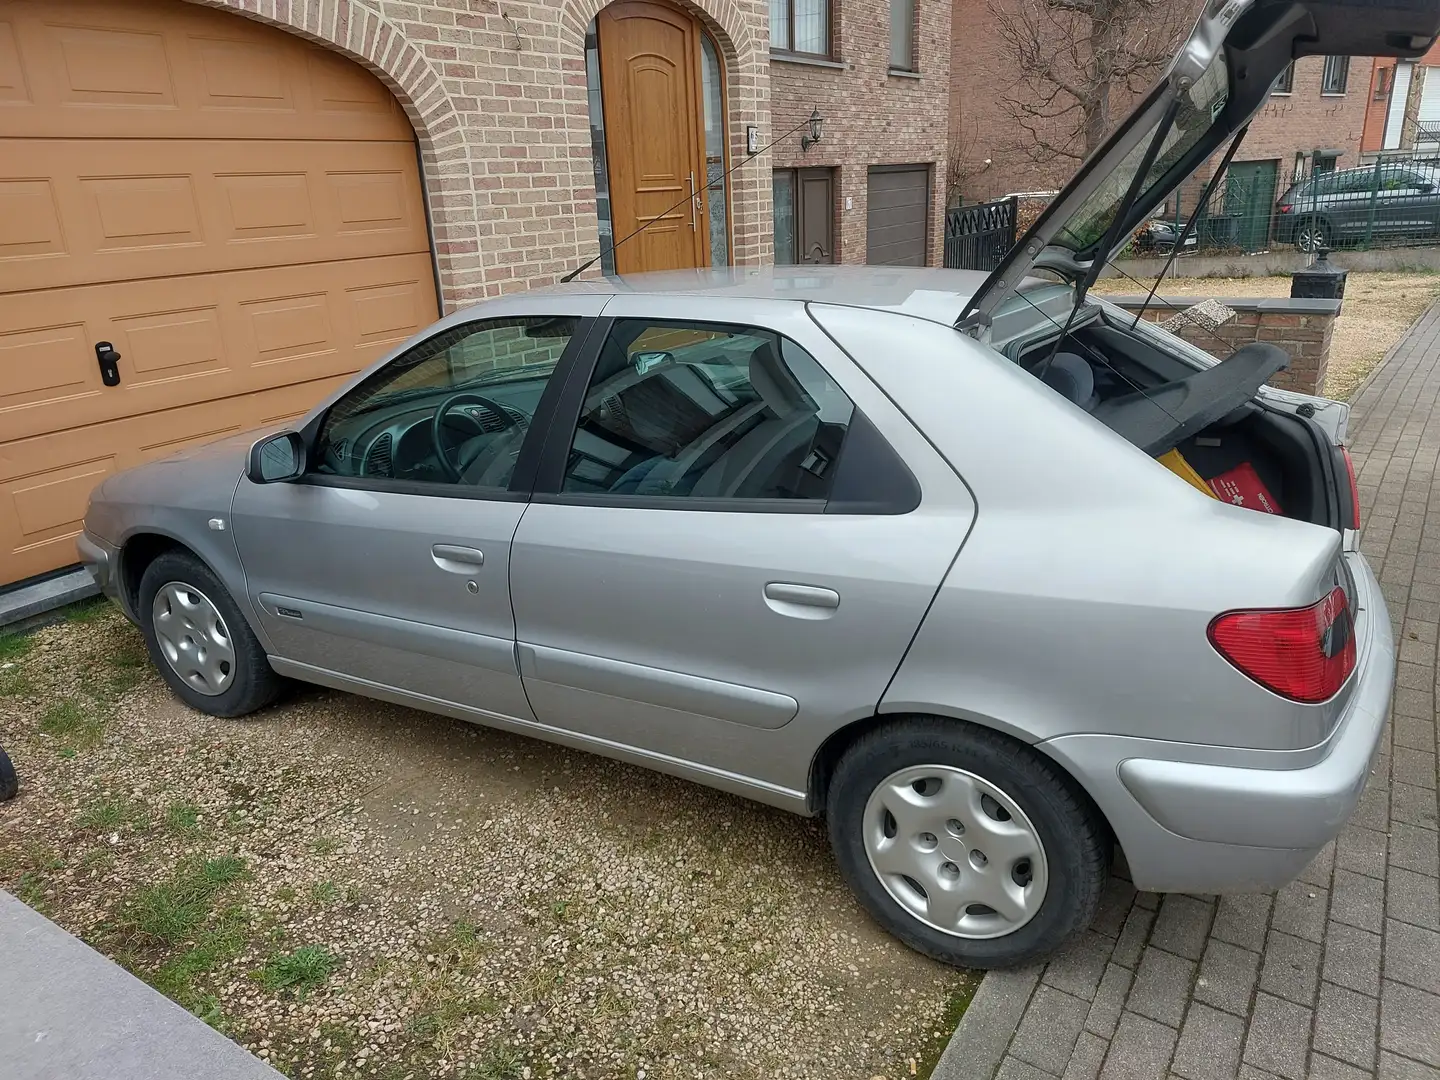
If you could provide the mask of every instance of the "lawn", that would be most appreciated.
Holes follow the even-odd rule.
[[[975,985],[973,978],[915,955],[870,924],[839,880],[819,824],[602,759],[342,694],[307,690],[251,721],[210,720],[178,704],[149,666],[138,631],[102,603],[26,637],[0,637],[0,739],[21,772],[22,796],[0,807],[0,884],[297,1080],[349,1077],[479,1080],[624,1077],[907,1078],[927,1075]]]
[[[1410,325],[1440,296],[1440,274],[1352,272],[1348,275],[1342,312],[1336,321],[1324,394],[1347,401]],[[1289,275],[1271,277],[1166,279],[1158,294],[1166,298],[1289,297],[1291,282]],[[1130,294],[1147,291],[1151,282],[1141,285],[1124,277],[1109,277],[1097,284],[1097,292]]]

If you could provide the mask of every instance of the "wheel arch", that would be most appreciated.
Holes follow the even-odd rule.
[[[842,726],[830,734],[812,756],[807,785],[807,809],[816,816],[823,816],[830,783],[836,766],[846,751],[861,738],[883,728],[916,719],[936,719],[962,727],[984,729],[1014,743],[1018,751],[1036,753],[1057,769],[1097,821],[1103,825],[1115,850],[1121,850],[1118,837],[1111,822],[1084,782],[1074,774],[1069,765],[1046,751],[1043,744],[1021,737],[1014,728],[1001,722],[962,716],[953,712],[925,709],[877,713]]]

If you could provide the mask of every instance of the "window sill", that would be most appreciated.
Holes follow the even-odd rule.
[[[1347,91],[1322,91],[1321,95],[1322,97],[1341,98],[1348,96]]]
[[[1281,97],[1288,98],[1293,95],[1293,91],[1272,91],[1269,96],[1272,97]]]
[[[900,69],[890,68],[888,71],[888,76],[898,78],[911,79],[918,80],[922,78],[922,72]]]
[[[776,62],[824,68],[834,70],[846,70],[849,66],[845,63],[817,56],[812,56],[776,51],[771,51],[770,56],[771,63]]]

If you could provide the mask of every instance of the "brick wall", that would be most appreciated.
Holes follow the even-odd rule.
[[[773,137],[801,123],[816,107],[825,118],[823,141],[802,153],[798,132],[773,150],[768,168],[829,167],[835,169],[836,262],[865,263],[868,172],[870,165],[923,164],[932,165],[929,259],[938,266],[942,256],[944,185],[949,137],[947,119],[950,89],[951,10],[949,0],[916,0],[916,75],[890,73],[889,0],[834,0],[836,67],[771,58],[770,81]]]
[[[1221,359],[1245,344],[1262,341],[1277,345],[1291,355],[1290,366],[1268,382],[1274,387],[1310,394],[1322,393],[1327,373],[1334,322],[1340,311],[1340,301],[1284,298],[1272,299],[1219,299],[1220,303],[1237,312],[1236,317],[1212,332],[1192,324],[1184,324],[1177,333],[1188,342]],[[1174,317],[1177,309],[1186,306],[1187,300],[1162,300],[1158,298],[1144,310],[1144,321],[1163,322]],[[1106,300],[1130,311],[1137,311],[1146,302],[1143,296],[1107,296]]]
[[[404,108],[418,136],[444,308],[451,311],[477,299],[549,282],[599,251],[584,61],[584,35],[602,0],[387,0],[192,0],[276,25],[354,58],[382,79]],[[732,160],[742,160],[746,125],[769,131],[768,7],[764,0],[686,0],[680,5],[697,16],[714,38],[724,59]],[[770,171],[757,163],[740,169],[732,179],[732,259],[739,264],[767,263],[773,255]]]

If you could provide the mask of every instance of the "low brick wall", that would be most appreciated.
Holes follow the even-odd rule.
[[[1177,333],[1186,340],[1222,360],[1244,344],[1259,341],[1275,344],[1291,355],[1291,365],[1269,381],[1278,388],[1311,394],[1321,394],[1327,374],[1334,322],[1341,309],[1341,300],[1274,298],[1217,298],[1218,302],[1235,311],[1237,316],[1213,332],[1199,326],[1185,325]],[[1165,322],[1175,317],[1180,310],[1196,303],[1196,298],[1155,298],[1145,310],[1143,317],[1147,322]],[[1133,312],[1145,305],[1144,295],[1104,296],[1107,301]]]

